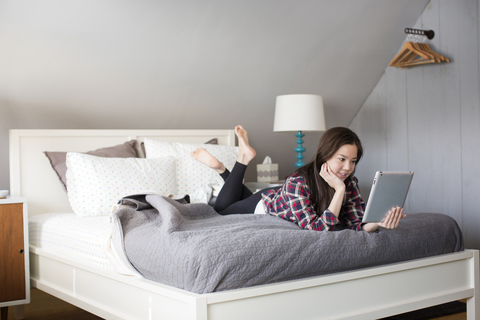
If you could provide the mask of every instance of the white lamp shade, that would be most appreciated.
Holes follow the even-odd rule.
[[[323,98],[319,95],[301,94],[292,94],[290,95],[285,95],[277,96],[276,103],[274,121],[274,132],[285,131],[326,131],[323,102]]]

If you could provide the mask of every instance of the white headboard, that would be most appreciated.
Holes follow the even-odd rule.
[[[73,212],[68,201],[67,195],[57,176],[52,168],[48,159],[43,152],[48,151],[61,151],[84,152],[90,151],[100,148],[114,146],[136,138],[141,143],[145,137],[170,142],[195,143],[204,143],[213,138],[217,138],[219,144],[235,146],[235,135],[233,130],[10,130],[10,195],[26,198],[28,202],[29,215],[52,212]]]

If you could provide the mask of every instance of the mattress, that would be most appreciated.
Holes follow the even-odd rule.
[[[29,217],[29,240],[30,244],[60,256],[90,266],[111,269],[113,268],[102,248],[102,239],[104,239],[104,233],[109,224],[110,216],[86,217],[77,216],[73,213],[51,213],[47,214],[34,215]]]
[[[293,223],[268,215],[217,215],[210,206],[199,204],[182,205],[171,199],[150,194],[152,208],[137,210],[125,206],[110,216],[82,217],[71,213],[56,213],[36,215],[29,217],[30,244],[63,259],[83,265],[131,276],[141,277],[195,293],[207,293],[242,288],[364,268],[459,251],[463,251],[463,238],[456,222],[449,216],[431,213],[408,214],[397,229],[371,233],[346,230],[331,232],[310,231],[301,229]],[[120,241],[113,241],[112,235],[121,235]],[[166,203],[168,210],[158,204],[160,200]],[[119,247],[114,245],[119,242],[124,243]]]

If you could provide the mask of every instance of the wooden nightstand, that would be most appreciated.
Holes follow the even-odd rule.
[[[19,198],[9,198],[5,199],[0,199],[0,290],[0,300],[1,320],[7,320],[8,314],[8,306],[16,306],[15,311],[15,319],[23,319],[23,305],[30,302],[29,256],[28,227],[28,218],[27,203],[25,199]]]

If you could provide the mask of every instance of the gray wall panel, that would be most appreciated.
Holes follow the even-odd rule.
[[[469,37],[464,35],[458,37],[458,47],[462,49],[458,51],[459,78],[461,82],[459,86],[459,101],[461,108],[461,133],[462,167],[462,193],[463,231],[469,245],[474,245],[478,248],[480,245],[479,233],[480,227],[480,209],[478,203],[478,183],[480,176],[480,106],[479,83],[480,55],[478,54],[480,41],[479,40],[480,31],[479,26],[480,7],[478,1],[470,0],[472,1],[459,1],[457,10],[458,14],[464,18],[458,20],[458,30],[468,30]]]

